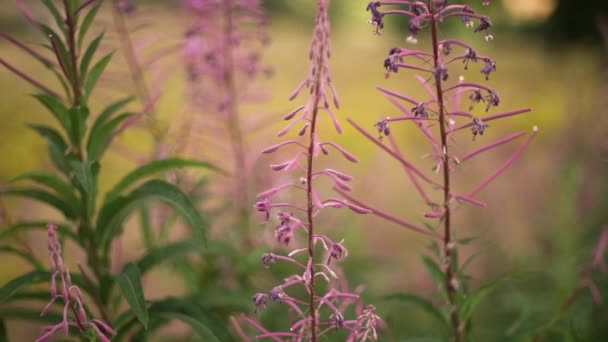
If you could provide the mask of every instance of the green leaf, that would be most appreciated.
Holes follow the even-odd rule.
[[[145,245],[146,249],[151,249],[154,245],[154,235],[150,216],[150,212],[147,204],[143,203],[139,208],[139,214],[143,240]]]
[[[139,269],[141,270],[142,274],[146,272],[155,266],[163,262],[169,261],[174,259],[179,258],[194,252],[204,253],[204,252],[208,251],[207,247],[196,241],[181,241],[150,249],[137,263]]]
[[[201,306],[194,300],[190,298],[184,299],[168,299],[158,302],[153,303],[150,307],[151,317],[160,318],[168,320],[177,319],[189,324],[200,337],[200,341],[216,341],[229,342],[234,341],[229,332],[222,321],[216,318],[205,308]]]
[[[0,304],[5,302],[21,288],[29,285],[46,281],[50,281],[50,272],[46,271],[32,271],[11,280],[3,286],[0,290]]]
[[[221,342],[220,338],[213,331],[211,326],[207,325],[203,322],[184,314],[173,312],[163,312],[159,313],[154,313],[153,316],[158,316],[164,318],[168,320],[178,320],[183,322],[189,325],[200,338],[201,341],[217,342]]]
[[[155,160],[139,167],[124,177],[107,193],[106,198],[111,199],[116,197],[127,188],[142,179],[164,171],[182,167],[199,167],[209,169],[215,171],[219,171],[219,169],[209,163],[195,160],[172,158],[169,159]]]
[[[36,258],[29,253],[26,252],[18,249],[11,246],[0,246],[0,253],[6,253],[13,254],[22,258],[28,262],[37,269],[43,269],[44,267]]]
[[[116,117],[108,122],[102,125],[96,130],[91,132],[88,143],[87,148],[87,156],[89,160],[100,160],[103,154],[107,148],[110,144],[112,139],[114,136],[114,132],[122,122],[132,116],[133,114],[126,113]]]
[[[439,309],[434,306],[431,302],[421,297],[414,295],[397,293],[383,296],[379,299],[384,300],[393,301],[403,303],[409,303],[414,305],[421,309],[430,315],[434,318],[441,323],[442,328],[448,331],[450,330],[450,325],[444,316]]]
[[[4,228],[0,229],[0,241],[5,239],[10,236],[22,231],[32,230],[36,229],[39,230],[46,230],[46,224],[49,222],[43,221],[35,221],[33,222],[19,222]],[[56,224],[57,229],[60,236],[68,237],[76,243],[80,244],[80,242],[77,235],[69,229],[67,225]]]
[[[74,194],[72,186],[59,177],[49,172],[41,170],[40,171],[35,170],[33,171],[26,172],[12,179],[11,182],[14,182],[22,180],[28,180],[45,186],[53,190],[58,194],[61,195],[61,198],[75,208],[79,208],[79,201],[75,194]]]
[[[66,34],[66,31],[65,22],[63,17],[60,12],[55,5],[51,0],[42,0],[42,2],[47,8],[53,17],[56,25],[63,33],[65,38]]]
[[[99,1],[96,5],[93,6],[85,16],[79,29],[78,36],[78,43],[79,50],[82,46],[82,44],[87,33],[100,8],[103,1]]]
[[[82,189],[84,202],[85,202],[87,216],[92,216],[95,206],[95,200],[97,192],[96,176],[99,166],[97,162],[89,161],[79,162],[81,161],[71,161],[70,164],[75,178]]]
[[[51,95],[42,93],[33,95],[41,104],[47,108],[65,130],[67,132],[71,132],[71,127],[70,118],[68,112],[68,108],[57,98]]]
[[[90,64],[94,55],[98,48],[100,43],[104,36],[104,32],[102,32],[90,43],[82,57],[80,65],[80,72],[81,82],[84,82],[85,79],[89,70]]]
[[[120,288],[122,293],[130,307],[144,327],[147,329],[149,317],[144,298],[144,296],[140,280],[141,278],[140,272],[138,268],[135,264],[129,263],[124,269],[122,273],[115,278]]]
[[[3,319],[18,320],[40,322],[51,324],[57,324],[57,322],[61,322],[63,318],[62,315],[52,311],[48,313],[44,316],[41,316],[41,310],[37,309],[25,309],[13,307],[0,308],[0,317],[5,318]],[[75,326],[73,329],[77,329]]]
[[[100,59],[91,69],[84,84],[84,95],[85,101],[91,93],[95,86],[99,78],[112,58],[113,53],[109,53]]]
[[[9,195],[23,197],[28,198],[47,204],[56,209],[60,211],[66,218],[71,219],[75,219],[77,216],[77,210],[69,204],[62,199],[53,194],[46,191],[40,189],[30,188],[8,188],[0,191],[0,195]]]
[[[459,315],[462,322],[465,322],[470,319],[476,306],[488,295],[502,282],[507,279],[513,276],[513,273],[508,273],[498,277],[498,278],[484,285],[477,289],[468,296],[460,306],[459,311]]]
[[[48,25],[40,24],[42,31],[46,34],[48,39],[51,41],[52,49],[56,55],[59,63],[62,69],[70,81],[75,81],[75,77],[71,59],[67,49],[65,45],[60,38],[60,36],[52,29]]]
[[[74,146],[80,146],[83,137],[86,131],[86,121],[89,114],[88,108],[84,106],[80,106],[69,109],[68,113],[71,123],[71,130],[69,131],[71,140]]]
[[[445,290],[445,275],[437,263],[433,260],[427,256],[422,256],[423,263],[426,269],[437,288],[441,290]]]
[[[204,220],[185,194],[178,188],[164,181],[158,180],[150,180],[137,188],[128,195],[105,201],[100,211],[97,219],[96,230],[97,239],[104,250],[107,250],[113,237],[117,234],[124,220],[136,206],[141,201],[154,199],[166,203],[174,208],[185,220],[193,229],[193,234],[196,239],[201,242],[205,242],[205,234],[206,224]]]
[[[71,169],[68,163],[66,155],[68,151],[68,147],[65,141],[59,132],[54,129],[47,126],[39,125],[32,125],[34,124],[28,126],[36,131],[40,135],[47,140],[48,147],[50,156],[53,163],[57,168],[65,174],[69,175]]]

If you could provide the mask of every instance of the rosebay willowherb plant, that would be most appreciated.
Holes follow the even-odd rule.
[[[253,161],[259,157],[247,149],[251,141],[251,131],[259,128],[262,117],[258,104],[264,99],[256,83],[264,75],[269,76],[272,70],[262,63],[262,53],[271,41],[265,29],[269,20],[260,1],[242,0],[210,1],[189,0],[182,2],[183,11],[187,14],[188,21],[184,28],[182,47],[182,58],[187,84],[185,92],[187,112],[175,127],[177,134],[176,149],[197,157],[203,156],[231,172],[231,176],[215,180],[216,192],[228,199],[230,208],[228,212],[234,227],[235,238],[251,240],[251,233],[248,228],[251,210],[250,185]]]
[[[437,222],[427,224],[429,229],[396,217],[355,198],[340,188],[335,189],[353,203],[370,210],[376,215],[431,238],[434,257],[423,256],[423,260],[439,290],[443,303],[441,310],[435,312],[449,332],[450,340],[462,341],[470,338],[470,320],[475,306],[497,282],[493,282],[475,291],[469,291],[465,272],[469,261],[462,263],[458,260],[458,246],[469,241],[456,239],[452,216],[456,210],[466,203],[481,207],[487,205],[474,197],[512,164],[523,152],[537,132],[536,126],[524,141],[502,165],[470,190],[461,190],[454,178],[470,159],[526,135],[524,131],[513,134],[459,155],[453,152],[457,147],[454,143],[460,133],[472,134],[473,141],[478,144],[489,126],[487,122],[529,112],[529,108],[479,116],[475,106],[483,103],[482,113],[491,111],[501,103],[498,93],[487,85],[471,82],[465,82],[463,77],[456,77],[458,65],[464,64],[464,70],[481,63],[480,70],[487,80],[496,69],[496,62],[491,58],[477,53],[474,47],[461,40],[439,37],[439,24],[452,18],[462,21],[467,27],[475,27],[473,31],[483,33],[486,41],[491,41],[494,37],[490,34],[491,22],[488,17],[478,14],[469,6],[446,1],[399,1],[372,1],[366,6],[371,15],[370,23],[375,26],[374,33],[379,35],[384,26],[384,18],[389,15],[405,16],[408,20],[408,43],[418,43],[417,34],[426,27],[430,32],[429,51],[398,47],[392,48],[383,62],[387,77],[402,70],[412,70],[425,76],[415,76],[429,95],[429,99],[421,100],[378,86],[381,93],[400,111],[399,115],[387,117],[375,123],[379,138],[353,121],[348,120],[357,130],[381,149],[399,162],[420,196],[430,208],[423,216]],[[440,175],[439,179],[423,171],[405,158],[394,137],[392,126],[397,121],[408,121],[414,124],[427,139],[432,150],[429,154],[434,172]],[[460,99],[467,94],[471,105],[463,110]],[[441,191],[438,200],[428,191],[429,187]],[[484,0],[482,5],[488,5],[490,1]],[[427,308],[432,308],[433,304],[428,303]]]
[[[0,196],[15,196],[32,200],[55,210],[63,219],[40,218],[43,221],[18,221],[3,229],[0,234],[2,250],[30,262],[34,269],[13,279],[0,288],[0,320],[19,319],[42,321],[50,324],[41,334],[40,341],[47,341],[58,331],[80,333],[83,340],[120,340],[134,333],[136,338],[143,338],[173,319],[181,320],[192,326],[203,339],[212,336],[220,340],[230,340],[227,330],[195,302],[182,298],[146,301],[140,279],[160,262],[190,253],[206,251],[206,222],[187,196],[178,187],[159,179],[149,179],[156,173],[183,166],[216,169],[208,163],[175,158],[152,161],[130,172],[113,185],[98,206],[98,184],[104,156],[124,122],[134,115],[127,112],[121,113],[132,99],[125,98],[98,110],[89,107],[89,100],[100,77],[111,61],[112,53],[96,58],[98,48],[104,36],[102,32],[89,41],[88,34],[104,1],[90,0],[41,1],[53,24],[47,25],[35,18],[20,0],[15,0],[17,7],[35,30],[43,34],[45,54],[4,33],[0,36],[41,63],[58,79],[63,91],[58,92],[47,86],[45,78],[28,74],[2,58],[0,64],[32,85],[41,93],[33,96],[53,115],[54,125],[31,124],[31,128],[47,141],[49,158],[56,170],[30,171],[18,176],[0,190]],[[115,242],[122,233],[126,220],[139,204],[153,199],[172,207],[190,228],[193,238],[147,249],[138,261],[125,263],[116,252],[121,246]],[[11,238],[30,230],[46,228],[51,265],[49,272],[31,251],[14,244]],[[63,260],[68,250],[62,252],[60,241],[69,241],[86,256],[86,260],[78,263],[79,272],[70,272]],[[50,295],[24,290],[29,285],[50,281]],[[21,302],[46,302],[51,301],[42,309],[33,309]],[[112,273],[113,265],[119,265],[120,271]],[[89,113],[98,113],[93,121]],[[13,183],[29,182],[21,187]]]
[[[353,179],[350,175],[331,169],[319,169],[315,162],[317,157],[336,151],[349,161],[358,162],[354,156],[334,142],[322,140],[319,131],[319,121],[323,118],[322,113],[326,113],[339,134],[343,132],[330,104],[330,97],[335,109],[339,107],[337,95],[331,80],[328,61],[330,56],[330,23],[328,15],[329,0],[318,0],[315,22],[309,56],[311,62],[308,74],[289,98],[294,99],[305,89],[310,93],[304,104],[291,111],[283,118],[290,123],[277,134],[281,137],[290,132],[295,125],[299,125],[298,136],[307,138],[289,139],[264,149],[263,153],[274,153],[281,149],[296,149],[295,155],[285,162],[269,165],[274,172],[292,171],[296,173],[297,180],[279,185],[257,195],[259,201],[254,205],[267,222],[276,217],[277,223],[274,234],[278,243],[286,248],[296,245],[287,256],[268,252],[262,256],[262,264],[268,268],[278,262],[290,263],[297,271],[266,293],[258,293],[252,296],[256,311],[266,308],[268,301],[278,302],[287,306],[290,313],[290,327],[281,332],[272,332],[248,316],[241,316],[241,321],[234,320],[235,327],[243,339],[247,338],[239,323],[243,322],[257,330],[256,338],[268,338],[277,341],[317,341],[338,330],[346,331],[345,340],[352,341],[376,340],[376,327],[379,321],[372,306],[363,309],[358,293],[348,292],[344,277],[336,263],[347,256],[348,252],[342,241],[337,241],[322,232],[315,217],[326,208],[348,208],[359,214],[365,214],[369,211],[339,198],[322,199],[321,189],[318,182],[325,178],[345,191],[351,190],[347,182]],[[279,198],[288,191],[295,191],[304,201],[299,202],[283,202]],[[355,304],[354,317],[350,320],[345,316],[347,307]],[[306,237],[302,244],[296,237],[301,234]],[[318,284],[321,280],[327,284]]]

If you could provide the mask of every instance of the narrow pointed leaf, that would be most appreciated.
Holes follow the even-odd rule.
[[[133,185],[138,181],[161,172],[182,167],[198,167],[218,171],[219,169],[209,163],[196,160],[173,158],[168,159],[155,160],[139,167],[124,177],[110,190],[106,196],[109,199],[119,196],[124,190]]]
[[[79,208],[79,201],[74,193],[71,185],[59,177],[49,172],[42,170],[35,170],[33,171],[26,172],[11,180],[11,182],[26,180],[28,180],[47,187],[53,190],[66,202],[74,208]]]
[[[68,110],[63,103],[59,99],[54,96],[47,94],[43,94],[39,94],[33,95],[37,100],[47,108],[60,124],[66,131],[66,132],[70,132],[71,126]]]
[[[498,286],[499,284],[513,276],[513,273],[509,273],[503,275],[492,281],[484,285],[477,289],[466,298],[460,307],[459,311],[461,311],[459,315],[462,322],[465,322],[470,319],[473,313],[476,306]]]
[[[46,191],[40,189],[30,188],[9,188],[0,192],[0,195],[9,195],[23,197],[35,200],[42,203],[46,204],[56,209],[62,213],[66,218],[71,219],[76,218],[77,210],[62,199],[53,194]]]
[[[60,12],[55,5],[52,0],[42,0],[42,2],[52,15],[56,25],[61,30],[64,35],[64,37],[66,36],[66,32],[65,23],[64,19]]]
[[[190,325],[199,336],[201,341],[216,341],[229,342],[234,341],[224,323],[213,315],[207,308],[203,307],[195,300],[189,298],[187,299],[169,299],[154,303],[150,308],[150,311],[155,317],[164,318],[168,320],[175,319],[181,320]],[[187,321],[183,320],[182,317],[189,317]]]
[[[87,106],[81,106],[72,108],[68,111],[69,119],[70,117],[71,128],[69,132],[71,140],[74,146],[80,146],[84,135],[86,130],[86,121],[88,117],[89,112]]]
[[[196,252],[203,253],[209,250],[207,247],[196,241],[180,241],[182,242],[177,242],[150,249],[137,263],[138,267],[143,274],[158,264],[176,259]]]
[[[97,192],[96,174],[95,170],[99,167],[97,162],[89,161],[79,162],[81,161],[71,161],[70,164],[75,178],[80,186],[87,211],[86,213],[90,216],[93,212],[95,205],[95,200]]]
[[[147,329],[149,317],[140,280],[141,278],[140,272],[138,268],[135,264],[130,263],[125,268],[121,274],[116,277],[116,281],[118,284],[122,294],[132,310],[144,327]]]
[[[435,261],[430,258],[426,256],[422,256],[424,266],[431,277],[434,283],[438,289],[443,289],[445,281],[445,275],[439,266]]]
[[[113,53],[109,53],[100,59],[91,69],[86,79],[84,89],[84,97],[85,99],[89,97],[97,82],[99,78],[109,63],[112,57]]]
[[[214,332],[210,326],[205,324],[205,323],[187,315],[175,312],[163,312],[159,313],[154,313],[154,316],[158,316],[164,318],[168,320],[178,320],[188,324],[199,337],[201,341],[218,342],[222,341]]]
[[[5,302],[13,295],[22,288],[29,285],[49,281],[51,276],[50,272],[46,271],[32,271],[11,280],[0,288],[0,304]]]
[[[43,269],[44,267],[35,257],[27,252],[21,250],[11,246],[0,246],[0,254],[2,253],[13,254],[23,259],[29,263],[37,269]]]
[[[0,241],[5,239],[13,235],[23,231],[34,230],[42,230],[46,231],[47,221],[34,221],[32,222],[19,222],[15,224],[5,227],[0,228]],[[69,229],[67,225],[61,224],[56,224],[57,229],[60,235],[64,237],[68,237],[76,243],[80,243],[77,235]]]
[[[112,239],[119,233],[123,222],[130,213],[141,201],[150,200],[155,200],[166,203],[174,208],[185,220],[190,226],[195,239],[201,242],[205,242],[205,236],[206,224],[198,211],[194,206],[186,195],[179,189],[173,185],[161,180],[150,180],[137,188],[128,195],[105,201],[100,211],[97,220],[96,229],[97,240],[106,251]]]
[[[82,44],[87,33],[100,8],[103,1],[99,1],[98,4],[94,5],[85,16],[79,29],[78,36],[78,43],[79,50],[82,46]]]
[[[29,127],[36,131],[40,135],[47,140],[48,147],[50,156],[53,163],[57,168],[65,174],[68,175],[70,171],[70,167],[68,163],[67,158],[68,147],[64,139],[59,132],[54,129],[47,126],[39,125],[29,125]]]
[[[59,63],[62,69],[70,81],[74,81],[75,77],[73,68],[71,60],[67,49],[60,36],[52,29],[48,25],[41,24],[40,26],[43,31],[51,42],[52,48],[55,53]]]
[[[120,124],[133,115],[134,114],[126,113],[116,117],[92,131],[87,146],[87,157],[91,160],[100,160],[108,146],[109,146],[115,134],[113,134]]]
[[[89,70],[90,64],[97,50],[102,39],[103,39],[104,33],[102,32],[90,43],[82,57],[80,65],[80,72],[81,82],[85,80]]]
[[[391,294],[381,297],[381,299],[400,303],[410,303],[421,309],[430,315],[437,320],[441,324],[442,328],[449,330],[450,326],[445,317],[433,303],[421,297],[415,295],[405,294],[398,294]]]

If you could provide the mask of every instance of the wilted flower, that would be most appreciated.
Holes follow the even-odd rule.
[[[473,121],[472,131],[474,140],[477,134],[482,135],[484,134],[486,128],[490,126],[485,123],[480,119],[475,117],[474,117],[472,121]]]

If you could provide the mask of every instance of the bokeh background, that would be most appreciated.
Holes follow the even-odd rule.
[[[461,251],[463,257],[479,253],[469,270],[477,286],[505,272],[518,271],[518,276],[502,285],[482,305],[474,317],[475,341],[494,341],[511,329],[542,324],[559,307],[570,290],[577,284],[581,267],[588,262],[603,225],[608,223],[608,120],[605,112],[608,105],[608,36],[600,32],[608,30],[608,8],[606,1],[546,0],[495,0],[490,7],[483,7],[476,1],[465,1],[492,18],[494,40],[487,42],[456,20],[441,27],[440,35],[463,39],[496,60],[498,70],[486,83],[474,64],[468,71],[453,69],[451,75],[463,75],[465,79],[483,81],[500,93],[502,110],[532,107],[532,113],[492,123],[484,136],[477,139],[478,144],[494,140],[513,132],[538,126],[540,132],[522,158],[478,197],[489,205],[484,208],[465,206],[457,212],[455,225],[460,237],[478,237]],[[398,164],[351,128],[344,119],[350,117],[369,129],[380,118],[400,114],[375,88],[378,84],[422,99],[425,93],[411,72],[400,72],[385,80],[382,63],[391,47],[405,45],[407,21],[389,18],[382,36],[373,35],[364,1],[333,1],[331,6],[333,51],[331,62],[332,78],[340,96],[341,108],[338,113],[346,132],[333,138],[359,157],[359,164],[347,164],[334,157],[322,162],[355,176],[353,193],[365,201],[412,222],[426,222],[422,215],[426,208]],[[251,158],[247,176],[251,199],[267,185],[280,183],[285,177],[274,174],[265,166],[276,159],[256,156],[263,147],[280,141],[276,136],[282,116],[295,106],[286,99],[307,72],[307,54],[315,2],[302,0],[268,0],[266,4],[271,18],[267,31],[273,42],[262,51],[262,62],[273,70],[252,85],[257,100],[239,113],[251,126],[251,133],[245,139]],[[420,260],[429,242],[416,234],[372,216],[361,217],[342,210],[320,216],[321,225],[331,236],[343,237],[350,253],[343,265],[352,285],[365,284],[364,296],[372,302],[385,293],[404,292],[430,296],[435,290]],[[50,167],[44,142],[24,126],[30,122],[49,122],[49,118],[28,94],[35,90],[5,69],[0,70],[0,182],[6,182],[27,169]],[[185,102],[187,87],[180,52],[170,55],[149,73],[148,82],[160,97],[156,106],[158,122],[173,134],[172,125],[198,113]],[[567,320],[583,341],[601,341],[608,337],[608,274],[593,275],[605,297],[603,303],[594,303],[588,291],[581,292]],[[152,153],[155,139],[143,126],[121,134],[116,147],[104,161],[102,190]],[[147,32],[158,47],[179,45],[184,29],[176,1],[134,1],[146,14]],[[374,302],[389,328],[382,339],[400,341],[407,337],[423,336],[434,329],[432,319],[412,305]],[[459,188],[468,189],[499,166],[515,149],[508,145],[476,159],[458,173]],[[408,158],[427,171],[433,166],[423,156],[429,152],[427,141],[408,123],[391,125],[392,133]],[[0,2],[0,29],[34,45],[38,39],[9,0]],[[97,98],[99,105],[116,96],[135,92],[130,79],[119,72],[125,62],[118,54],[113,63],[115,74],[108,73]],[[56,215],[31,203],[2,199],[2,220]],[[166,277],[170,272],[155,276],[164,281],[147,283],[145,292],[155,298],[185,290],[185,285]],[[44,75],[41,69],[4,41],[0,41],[0,55],[31,74]],[[221,163],[222,149],[201,139],[188,140],[190,155]],[[143,242],[135,229],[125,232],[125,260],[141,254]],[[1,255],[0,284],[21,272],[23,265],[9,257]],[[279,251],[272,239],[272,228],[252,221],[250,233]],[[27,340],[33,337],[22,322],[11,322],[9,330],[16,340]],[[45,255],[44,236],[27,236],[35,253]],[[324,135],[333,137],[329,120],[322,120]],[[464,134],[454,143],[469,147],[470,135]],[[36,15],[44,15],[35,0],[28,3]],[[217,193],[231,180],[223,179],[211,190]],[[100,25],[112,32],[112,21],[108,16]],[[429,40],[422,34],[418,44],[425,49]],[[107,51],[117,40],[109,34]],[[83,255],[66,256],[75,263]],[[262,278],[255,286],[269,286]],[[268,316],[281,311],[270,307]]]

